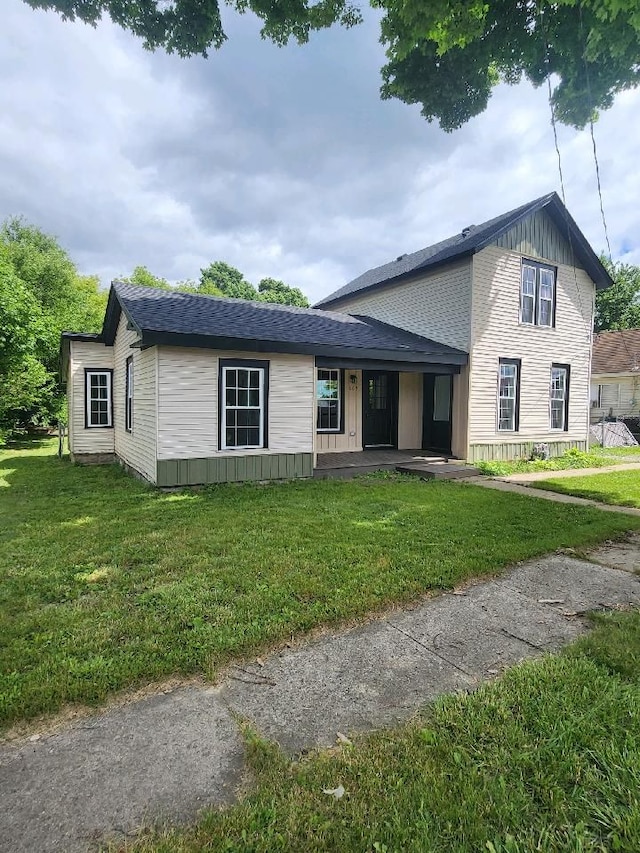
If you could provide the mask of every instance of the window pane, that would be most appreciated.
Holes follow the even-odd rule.
[[[499,425],[499,429],[504,430],[513,430],[515,426],[515,399],[509,398],[500,399]]]
[[[233,409],[227,409],[226,414],[226,427],[232,427],[236,425],[237,410]]]
[[[240,388],[237,393],[237,405],[245,407],[249,405],[249,391],[245,388]]]
[[[235,431],[236,430],[227,428],[225,432],[225,445],[229,447],[236,446]]]
[[[498,430],[504,430],[515,431],[516,427],[516,405],[517,383],[517,375],[518,367],[514,364],[500,364],[499,371],[498,410]]]
[[[434,382],[433,420],[439,422],[448,422],[450,418],[451,381],[449,376],[436,376]]]
[[[226,388],[233,388],[237,387],[237,371],[230,369],[226,369],[225,374]]]
[[[539,325],[544,326],[552,326],[552,302],[547,300],[541,300],[539,310]]]
[[[250,374],[250,388],[259,388],[260,383],[260,379],[259,370],[252,370]]]
[[[238,375],[238,388],[249,388],[249,371],[244,369],[237,371]]]
[[[260,389],[251,389],[249,392],[249,405],[253,407],[259,408],[260,404]]]
[[[226,406],[235,406],[237,403],[237,395],[235,389],[227,387],[226,394]]]
[[[522,299],[522,314],[521,319],[523,323],[533,324],[534,320],[534,307],[535,305],[534,296],[525,295]]]
[[[340,400],[341,392],[340,371],[329,369],[317,369],[316,389],[317,409],[317,430],[338,430],[340,426]]]

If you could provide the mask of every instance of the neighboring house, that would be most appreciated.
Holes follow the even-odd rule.
[[[74,461],[98,461],[116,458],[149,481],[163,486],[312,475],[318,454],[378,448],[427,449],[471,460],[528,456],[534,443],[547,442],[552,453],[587,445],[591,340],[595,290],[612,284],[611,279],[554,192],[479,226],[471,226],[448,240],[365,273],[311,309],[186,294],[113,283],[100,335],[63,333],[62,353],[69,400],[69,446]]]
[[[639,418],[640,413],[640,328],[616,331],[605,331],[594,336],[591,375],[591,422],[596,423],[604,418],[613,417]]]

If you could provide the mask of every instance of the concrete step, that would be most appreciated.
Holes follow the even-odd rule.
[[[416,462],[397,465],[395,470],[400,473],[411,474],[419,477],[423,479],[438,479],[443,480],[458,479],[476,476],[480,474],[479,470],[471,466],[458,463],[449,463],[445,462],[429,463]]]

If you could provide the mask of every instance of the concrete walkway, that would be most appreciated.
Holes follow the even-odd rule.
[[[576,475],[576,469],[565,472],[544,472],[544,477],[533,474],[521,475],[529,479],[514,479],[519,475],[511,475],[507,477],[491,477],[484,475],[469,477],[458,482],[465,483],[491,489],[523,495],[561,503],[568,503],[592,507],[608,512],[613,512],[636,516],[640,516],[640,509],[632,507],[606,504],[594,500],[567,494],[532,487],[531,483],[537,480],[548,479],[557,474]],[[609,469],[582,469],[581,473],[599,473]],[[615,470],[620,470],[620,466],[616,466]],[[639,467],[634,465],[633,469]]]
[[[522,564],[500,577],[424,601],[410,609],[398,610],[359,628],[327,635],[296,648],[275,653],[263,661],[231,668],[219,686],[185,686],[86,717],[57,730],[0,746],[0,850],[15,853],[81,853],[101,840],[133,835],[142,824],[161,819],[180,821],[194,819],[201,807],[232,802],[243,779],[243,749],[236,718],[248,718],[264,735],[277,741],[290,754],[335,743],[338,731],[346,734],[401,722],[441,693],[471,689],[517,661],[558,648],[587,631],[586,610],[640,605],[640,581],[633,572],[640,569],[640,536],[622,545],[609,545],[592,553],[593,563],[559,554]]]
[[[577,468],[554,471],[542,471],[517,473],[497,478],[507,482],[526,483],[550,479],[612,473],[620,471],[635,470],[640,472],[640,462],[627,462],[625,463],[593,468]]]

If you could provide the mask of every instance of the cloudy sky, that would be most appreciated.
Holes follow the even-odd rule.
[[[21,0],[3,0],[0,61],[0,219],[17,213],[60,239],[83,273],[97,273],[105,284],[139,264],[172,281],[199,277],[199,268],[218,258],[239,267],[253,283],[267,275],[300,287],[314,302],[370,267],[420,248],[560,187],[546,94],[525,84],[498,90],[485,114],[451,135],[423,121],[417,108],[379,100],[379,69],[384,59],[373,14],[362,27],[316,34],[309,45],[281,49],[260,40],[256,20],[224,10],[228,43],[208,59],[187,60],[145,52],[137,41],[105,20],[97,29],[63,22],[56,14],[30,10]],[[623,94],[596,126],[604,201],[614,259],[640,264],[640,157],[640,90]],[[597,252],[605,247],[589,133],[560,128],[560,144],[568,207]]]

